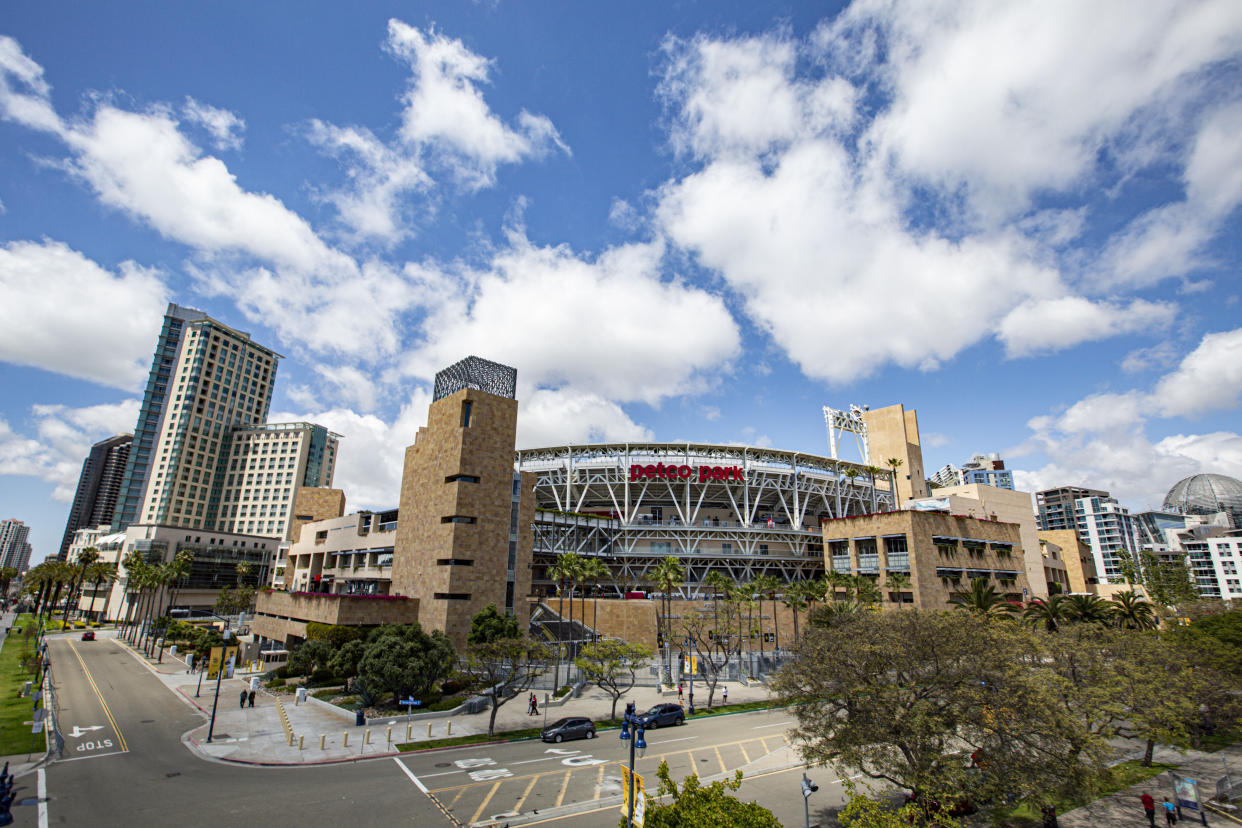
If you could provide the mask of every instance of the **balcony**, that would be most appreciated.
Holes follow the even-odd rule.
[[[333,595],[319,593],[292,593],[273,591],[259,593],[256,598],[256,613],[292,621],[321,623],[337,625],[367,625],[408,623],[418,616],[418,600],[404,596]]]

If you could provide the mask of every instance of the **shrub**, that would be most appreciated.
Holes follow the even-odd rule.
[[[458,679],[448,679],[441,684],[440,689],[444,695],[454,695],[459,693],[466,688],[466,683]]]
[[[78,621],[74,623],[75,629],[85,629],[87,625],[86,622]]]
[[[306,682],[307,687],[316,686],[321,686],[340,683],[337,677],[331,670],[325,669],[320,669],[313,672]]]
[[[465,696],[446,696],[424,708],[426,710],[440,712],[454,709],[465,701]]]

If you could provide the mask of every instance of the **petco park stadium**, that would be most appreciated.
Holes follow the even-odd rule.
[[[891,510],[906,470],[897,465],[884,468],[804,453],[749,446],[690,443],[611,443],[530,449],[516,452],[516,470],[535,475],[532,584],[535,591],[550,594],[554,587],[547,574],[557,554],[570,551],[603,558],[612,572],[612,582],[599,585],[601,598],[656,589],[649,572],[663,557],[676,556],[687,569],[687,586],[678,590],[680,597],[691,597],[708,572],[718,572],[740,583],[768,574],[785,583],[824,575],[822,520]]]

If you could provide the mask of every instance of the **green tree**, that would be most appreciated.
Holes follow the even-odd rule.
[[[489,604],[486,608],[473,616],[471,622],[471,626],[466,642],[471,645],[476,644],[490,643],[505,639],[516,639],[521,637],[521,632],[516,618],[500,613],[494,604]]]
[[[294,675],[311,676],[316,672],[327,667],[334,654],[334,649],[326,641],[314,641],[308,640],[298,646],[290,653],[287,665],[287,672]]]
[[[889,573],[886,578],[888,587],[890,591],[890,599],[901,608],[904,603],[902,599],[902,593],[912,589],[912,581],[909,576],[899,573]]]
[[[170,613],[175,604],[179,592],[185,581],[191,573],[193,567],[194,555],[190,550],[183,549],[178,551],[172,560],[168,563],[171,589],[166,613]]]
[[[1152,604],[1144,599],[1133,591],[1125,591],[1117,594],[1111,602],[1112,608],[1112,620],[1120,627],[1133,630],[1154,630],[1158,625],[1158,620]]]
[[[76,569],[66,601],[64,617],[67,621],[70,614],[70,604],[83,583],[88,569],[100,559],[100,552],[94,547],[87,547],[80,552],[76,560]]]
[[[1069,595],[1066,600],[1069,615],[1074,622],[1087,623],[1110,624],[1113,619],[1114,607],[1109,602],[1094,595]]]
[[[793,582],[786,586],[782,602],[791,611],[794,628],[794,641],[798,639],[800,634],[799,625],[799,613],[807,608],[808,600],[806,582]]]
[[[957,609],[963,610],[971,614],[986,617],[996,617],[1012,615],[1016,607],[1008,602],[1003,595],[997,592],[991,585],[986,578],[976,578],[971,581],[970,590],[964,593],[957,593],[950,598],[950,603]]]
[[[582,568],[580,573],[584,583],[592,584],[593,614],[591,627],[594,638],[598,638],[597,621],[598,596],[601,582],[610,578],[610,570],[601,557],[594,556],[584,558]]]
[[[367,637],[367,629],[353,626],[328,624],[316,622],[307,622],[307,639],[327,641],[334,648],[340,648],[349,642],[363,639]]]
[[[1052,594],[1047,598],[1035,598],[1030,601],[1023,613],[1024,620],[1031,625],[1042,625],[1047,632],[1055,632],[1063,625],[1072,620],[1067,600],[1068,596],[1059,594]]]
[[[392,692],[395,702],[404,697],[425,698],[433,687],[450,673],[456,657],[455,650],[446,635],[438,629],[427,635],[416,621],[407,625],[388,625],[373,631],[357,668],[359,678],[371,689],[382,692]]]
[[[647,666],[652,655],[651,650],[644,645],[616,640],[604,639],[585,645],[575,661],[584,679],[608,693],[612,699],[610,719],[616,719],[615,708],[620,697],[633,688],[636,682],[636,672]]]
[[[739,648],[740,642],[734,630],[738,628],[741,614],[739,605],[733,601],[725,601],[722,608],[715,607],[710,611],[688,608],[679,621],[676,631],[680,638],[688,643],[692,654],[696,656],[700,676],[708,688],[708,708],[712,708],[716,688],[721,674],[727,665],[732,654]]]
[[[645,828],[717,828],[721,826],[732,828],[780,828],[781,824],[770,811],[754,802],[745,803],[730,794],[739,790],[743,775],[739,770],[732,780],[716,781],[704,786],[695,774],[685,778],[680,789],[671,777],[667,763],[662,760],[657,770],[659,786],[654,796],[661,798],[668,797],[672,800],[666,803],[655,802],[647,806],[644,821]],[[623,828],[627,823],[624,817],[620,823]]]
[[[1196,601],[1199,597],[1198,589],[1192,581],[1189,567],[1182,560],[1163,560],[1149,552],[1141,552],[1137,562],[1124,557],[1120,563],[1122,574],[1128,583],[1142,585],[1154,603],[1165,607],[1178,607]]]
[[[551,657],[551,652],[546,645],[523,638],[500,638],[490,641],[469,644],[462,660],[462,669],[484,688],[483,692],[491,701],[488,736],[494,735],[495,721],[498,709],[524,690],[529,689],[539,675],[546,671],[546,663]]]
[[[367,650],[367,646],[362,640],[354,639],[345,642],[334,652],[327,662],[327,666],[333,674],[345,680],[347,687],[350,680],[358,676],[360,663]]]

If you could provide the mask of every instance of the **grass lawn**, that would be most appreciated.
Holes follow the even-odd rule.
[[[1096,798],[1100,798],[1124,789],[1177,767],[1170,764],[1153,763],[1151,767],[1143,767],[1140,760],[1130,760],[1114,766],[1097,797],[1079,800],[1060,800],[1056,802],[1058,814],[1064,815],[1071,810],[1086,804]],[[1008,811],[997,815],[996,824],[1004,826],[1036,826],[1041,824],[1041,818],[1038,807],[1024,801]]]
[[[21,669],[20,661],[26,641],[25,635],[9,634],[0,650],[0,755],[9,755],[28,752],[33,748],[42,751],[45,743],[43,734],[32,734],[30,725],[24,723],[31,721],[33,705],[31,698],[22,698],[20,694],[25,681],[33,680],[35,671]],[[33,629],[35,623],[32,615],[22,614],[14,624],[14,628]],[[29,652],[32,656],[38,634],[31,636]]]
[[[498,732],[493,736],[489,736],[485,733],[459,737],[453,737],[397,744],[398,750],[404,752],[425,750],[435,748],[475,744],[485,742],[525,740],[523,739],[539,738],[542,728],[529,728],[521,730]]]

